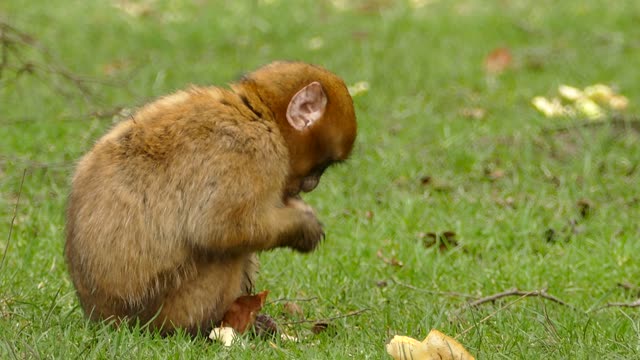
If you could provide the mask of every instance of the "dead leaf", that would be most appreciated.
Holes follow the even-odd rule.
[[[263,336],[272,337],[279,332],[278,326],[274,319],[269,316],[265,314],[260,314],[256,316],[254,324],[255,333],[259,336]]]
[[[427,175],[420,177],[420,183],[423,185],[427,185],[431,183],[432,181],[432,177],[428,175]]]
[[[486,72],[492,74],[499,74],[505,71],[511,66],[512,62],[512,57],[510,49],[503,47],[492,50],[487,56],[484,61],[484,67]]]
[[[266,290],[255,295],[248,295],[239,297],[231,305],[225,314],[222,321],[222,327],[230,327],[234,329],[239,333],[243,333],[251,327],[255,323],[258,313],[262,308],[269,291]]]
[[[585,198],[578,200],[577,204],[579,211],[580,214],[582,218],[586,218],[592,213],[593,207],[593,203],[589,200]]]
[[[485,118],[487,112],[486,109],[481,108],[477,107],[472,107],[474,108],[465,108],[461,110],[460,111],[460,115],[466,118],[472,119],[475,120],[481,120]]]
[[[440,252],[443,252],[459,246],[459,245],[455,238],[457,234],[453,231],[445,231],[441,233],[430,232],[426,233],[419,233],[418,237],[423,240],[423,245],[427,248],[429,248],[437,245]]]
[[[318,322],[314,323],[311,329],[312,332],[317,335],[318,334],[325,331],[329,327],[329,323],[325,322]]]
[[[286,302],[283,306],[283,310],[286,315],[290,317],[301,318],[305,317],[302,308],[297,304],[293,302]]]
[[[390,259],[384,256],[381,249],[379,249],[376,254],[378,258],[380,258],[385,264],[390,265],[396,267],[402,267],[404,266],[403,262],[399,260],[394,256],[393,255]]]
[[[371,220],[374,216],[374,215],[373,211],[369,210],[365,212],[365,218],[369,220]]]

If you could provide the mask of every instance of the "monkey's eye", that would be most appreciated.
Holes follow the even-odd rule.
[[[332,161],[328,161],[323,163],[322,163],[314,167],[309,171],[309,175],[320,177],[328,167],[332,165]]]

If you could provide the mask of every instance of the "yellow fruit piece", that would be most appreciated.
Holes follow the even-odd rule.
[[[584,93],[579,89],[571,86],[565,85],[560,85],[558,88],[558,92],[562,98],[566,100],[573,101],[575,101],[583,97],[584,97]]]
[[[235,340],[237,336],[234,329],[230,327],[215,327],[211,332],[209,336],[210,339],[221,342],[225,347],[231,346]]]
[[[588,98],[583,98],[576,101],[575,106],[577,110],[588,118],[592,120],[598,119],[604,116],[604,112],[602,111],[601,107],[592,100]]]
[[[532,99],[532,104],[536,109],[542,113],[547,117],[555,117],[564,116],[565,112],[564,108],[558,99],[554,99],[551,101],[544,97],[538,96]]]
[[[589,86],[584,89],[585,96],[591,100],[601,103],[608,103],[609,99],[615,95],[613,90],[609,86],[602,84],[594,84],[596,85]]]
[[[432,329],[423,343],[427,345],[428,353],[431,357],[427,357],[424,359],[459,360],[473,360],[475,359],[459,342],[435,329]]]
[[[473,360],[475,359],[459,342],[435,329],[434,328],[423,342],[404,336],[395,336],[386,347],[387,352],[396,360]]]
[[[415,339],[405,336],[400,336],[396,335],[386,346],[387,353],[392,356],[396,360],[408,360],[412,359],[416,360],[423,359],[427,359],[426,355],[427,353],[426,345]]]
[[[627,108],[629,102],[628,98],[622,95],[614,95],[614,96],[610,98],[608,103],[609,107],[615,110],[623,110]]]

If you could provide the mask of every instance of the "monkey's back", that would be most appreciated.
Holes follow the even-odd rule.
[[[243,220],[238,215],[251,216],[260,212],[259,205],[282,201],[273,196],[282,192],[288,169],[288,155],[279,131],[267,109],[254,109],[235,93],[217,88],[192,88],[160,99],[142,108],[131,118],[120,123],[96,143],[93,149],[80,160],[73,178],[67,213],[67,236],[65,254],[71,275],[84,310],[98,318],[127,315],[146,307],[158,296],[188,279],[198,268],[198,261],[214,261],[225,256],[215,252],[216,243],[228,249],[229,229]]]

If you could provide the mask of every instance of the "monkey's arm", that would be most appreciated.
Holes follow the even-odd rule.
[[[198,247],[221,253],[252,252],[272,249],[278,247],[289,247],[302,252],[312,251],[324,236],[322,227],[312,209],[299,199],[283,201],[282,194],[288,170],[288,157],[286,151],[277,146],[278,140],[264,141],[257,145],[245,140],[242,149],[220,146],[223,142],[218,140],[218,146],[213,153],[198,153],[189,170],[183,173],[191,174],[189,181],[193,184],[187,198],[191,198],[186,223],[190,241],[194,241]],[[241,134],[235,134],[234,141],[242,140]],[[253,139],[258,142],[266,136],[262,135]]]

